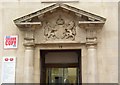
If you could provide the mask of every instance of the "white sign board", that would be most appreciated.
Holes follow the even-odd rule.
[[[7,49],[17,48],[18,40],[18,35],[12,35],[10,36],[4,36],[4,48]]]
[[[16,62],[16,58],[14,57],[3,57],[2,60],[2,75],[1,80],[2,78],[1,82],[4,83],[15,83],[15,72]]]

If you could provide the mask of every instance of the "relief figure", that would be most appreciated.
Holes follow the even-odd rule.
[[[74,21],[70,21],[72,22],[68,23],[65,29],[65,33],[63,34],[65,34],[64,38],[68,39],[69,38],[73,39],[74,41],[76,33],[75,29],[75,25]]]
[[[46,22],[46,24],[44,28],[44,34],[46,38],[46,40],[47,40],[51,39],[49,40],[53,39],[53,40],[57,39],[62,40],[60,39],[69,40],[75,40],[76,31],[75,28],[76,28],[75,23],[74,21],[70,21],[69,23],[65,23],[64,19],[60,18],[62,17],[60,15],[58,19],[57,19],[55,24],[54,25],[49,23],[50,22]]]

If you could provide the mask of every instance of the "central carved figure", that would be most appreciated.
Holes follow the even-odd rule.
[[[63,39],[66,40],[64,39],[69,40],[75,40],[76,31],[75,28],[76,28],[75,23],[74,21],[68,21],[70,22],[66,24],[64,19],[61,18],[61,16],[59,16],[55,23],[55,25],[53,26],[48,22],[46,22],[46,24],[44,28],[44,34],[46,38],[46,40],[52,40],[50,39],[54,40],[58,39],[59,40]]]

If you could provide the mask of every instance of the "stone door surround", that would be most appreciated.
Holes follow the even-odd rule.
[[[33,62],[34,50],[35,46],[43,44],[66,44],[84,44],[82,45],[86,46],[87,50],[88,63],[87,67],[87,83],[98,83],[97,62],[97,55],[96,57],[97,49],[97,31],[102,28],[106,20],[106,19],[102,17],[85,11],[69,5],[61,3],[57,3],[42,9],[30,14],[24,16],[14,20],[14,22],[19,29],[25,33],[24,41],[25,51],[25,57],[24,62],[25,60],[24,77],[25,78],[24,81],[26,83],[32,83],[33,81],[33,75],[34,71],[33,66]],[[61,49],[63,48],[60,45]]]

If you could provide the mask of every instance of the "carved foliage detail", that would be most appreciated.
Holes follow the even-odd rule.
[[[56,20],[54,25],[52,24],[49,23],[51,22],[46,22],[44,29],[44,35],[46,38],[46,40],[62,40],[60,39],[69,40],[75,40],[76,30],[75,22],[73,21],[71,21],[67,23],[65,23],[65,20],[61,18],[61,16],[59,16],[59,18]]]

